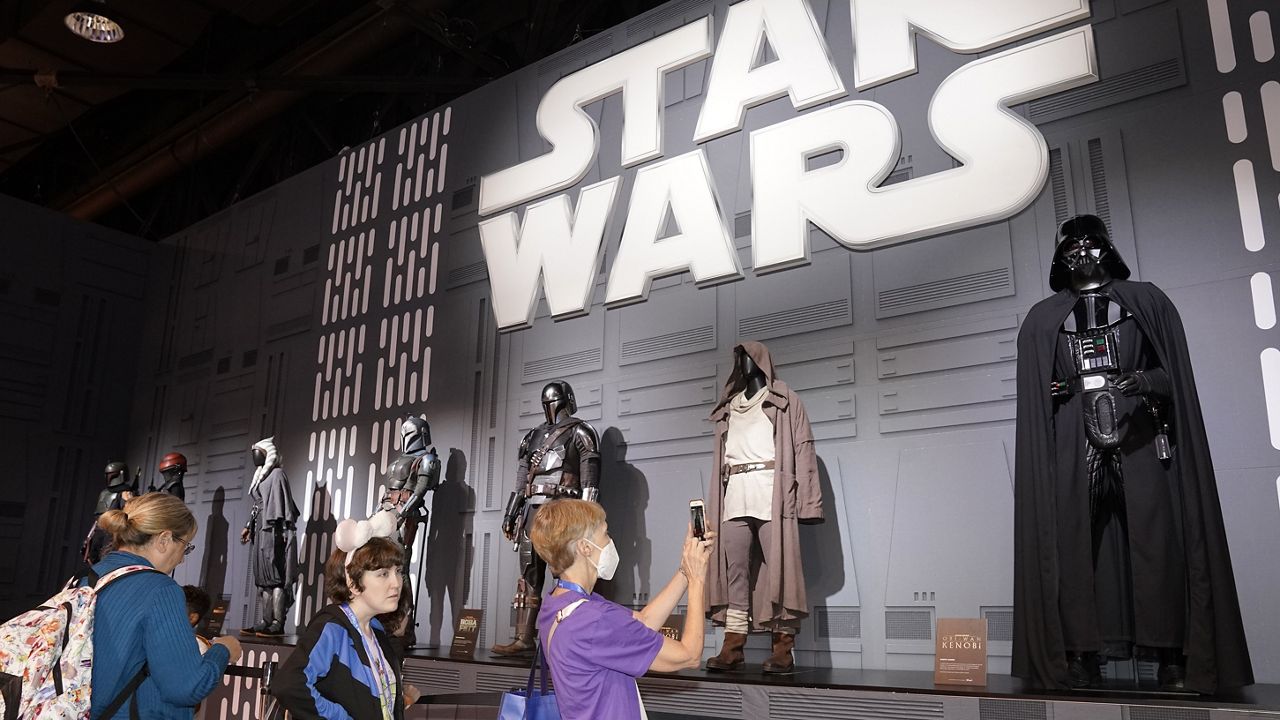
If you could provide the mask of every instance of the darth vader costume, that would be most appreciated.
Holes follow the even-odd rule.
[[[1015,481],[1015,561],[1013,674],[1043,688],[1080,687],[1098,682],[1097,659],[1135,653],[1158,656],[1162,687],[1208,693],[1253,682],[1215,479],[1182,323],[1172,302],[1153,284],[1127,281],[1130,271],[1110,241],[1101,219],[1082,215],[1064,223],[1048,282],[1056,294],[1033,305],[1019,331]]]

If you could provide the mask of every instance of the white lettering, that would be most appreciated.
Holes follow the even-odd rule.
[[[694,134],[695,142],[702,142],[741,129],[747,108],[788,94],[795,109],[802,109],[846,95],[846,91],[829,56],[819,27],[806,0],[746,0],[730,6],[726,21],[710,71],[707,93]],[[752,65],[767,41],[777,55],[777,60],[753,69]]]
[[[615,305],[645,300],[653,278],[689,270],[697,283],[708,284],[739,278],[741,272],[732,239],[715,194],[710,171],[703,151],[697,150],[641,169],[636,172],[631,202],[618,254],[612,266],[606,299],[606,304]],[[658,240],[668,208],[679,227],[678,234]]]
[[[915,31],[945,47],[958,53],[978,53],[1090,16],[1088,0],[851,0],[851,16],[855,47],[854,68],[855,88],[862,90],[916,73]]]
[[[598,128],[582,107],[622,90],[623,99],[622,163],[625,168],[662,155],[663,74],[711,56],[711,24],[708,16],[563,77],[549,89],[538,105],[536,124],[540,135],[552,145],[552,151],[480,179],[479,214],[487,215],[574,185],[584,177],[599,148]]]
[[[882,188],[876,187],[892,170],[898,157],[899,133],[891,112],[877,104],[853,100],[751,133],[753,187],[753,259],[757,273],[805,263],[809,258],[807,222],[811,221],[847,247],[866,248],[903,241],[1007,218],[1027,206],[1042,189],[1048,170],[1048,149],[1036,127],[1007,108],[1012,105],[1095,81],[1097,76],[1091,27],[1084,27],[968,63],[943,81],[930,105],[929,124],[940,146],[963,163],[961,167]],[[840,163],[807,172],[805,158],[834,149],[844,151]]]
[[[489,271],[494,313],[499,328],[512,329],[531,325],[535,317],[538,279],[543,278],[547,304],[553,317],[578,315],[588,307],[594,287],[601,241],[614,205],[621,178],[615,177],[582,189],[579,195],[576,212],[571,211],[568,194],[553,197],[527,207],[522,225],[517,226],[517,213],[510,212],[481,222],[479,226],[482,248]]]

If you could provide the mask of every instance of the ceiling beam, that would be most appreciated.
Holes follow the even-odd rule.
[[[78,219],[92,220],[124,201],[153,187],[297,103],[305,96],[305,92],[293,90],[254,93],[248,96],[240,89],[213,101],[224,108],[202,120],[184,131],[169,133],[95,175],[81,191],[66,194],[55,201],[55,207]],[[297,51],[266,69],[265,73],[276,75],[323,76],[336,73],[385,48],[409,32],[406,23],[390,22],[381,10],[363,5],[355,16],[345,18]],[[420,11],[444,1],[440,0],[406,0],[408,6]]]
[[[504,75],[510,70],[503,62],[476,49],[458,42],[454,35],[450,34],[433,18],[409,2],[402,0],[377,0],[377,5],[400,15],[416,28],[441,45],[495,77]]]
[[[471,80],[451,78],[346,75],[189,74],[185,73],[118,73],[72,70],[51,70],[34,72],[22,69],[0,68],[0,83],[33,84],[44,88],[111,87],[127,90],[163,90],[197,92],[215,90],[252,92],[286,91],[350,93],[458,93],[473,89],[488,79]]]

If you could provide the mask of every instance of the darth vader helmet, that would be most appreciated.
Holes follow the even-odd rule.
[[[549,383],[543,388],[541,399],[545,418],[548,423],[553,424],[557,422],[561,411],[567,411],[568,416],[577,412],[576,398],[570,385],[567,381],[557,380]]]
[[[1049,280],[1050,288],[1056,292],[1066,288],[1081,290],[1099,287],[1113,280],[1123,280],[1130,277],[1130,270],[1111,241],[1105,224],[1099,217],[1085,214],[1073,217],[1063,222],[1058,231],[1059,239],[1052,262]]]

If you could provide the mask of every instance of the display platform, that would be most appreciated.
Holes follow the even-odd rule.
[[[1021,680],[1005,675],[990,675],[987,687],[938,686],[930,672],[804,668],[788,675],[766,676],[750,666],[747,671],[718,674],[698,670],[648,675],[638,681],[650,718],[743,718],[747,720],[789,720],[796,719],[865,720],[887,718],[898,720],[1209,720],[1280,719],[1280,685],[1256,685],[1210,698],[1163,693],[1097,692],[1050,693],[1024,690]],[[418,649],[409,651],[404,676],[425,694],[427,702],[413,710],[413,718],[493,717],[479,708],[503,691],[525,683],[528,662],[492,657],[482,649],[472,661],[449,657],[447,649]],[[289,635],[278,639],[245,639],[245,664],[254,665],[287,657],[297,639]],[[471,697],[463,714],[432,701],[434,695],[455,698]],[[246,693],[230,706],[252,711]],[[252,714],[237,714],[222,718],[253,718]],[[238,690],[231,681],[224,690]]]

